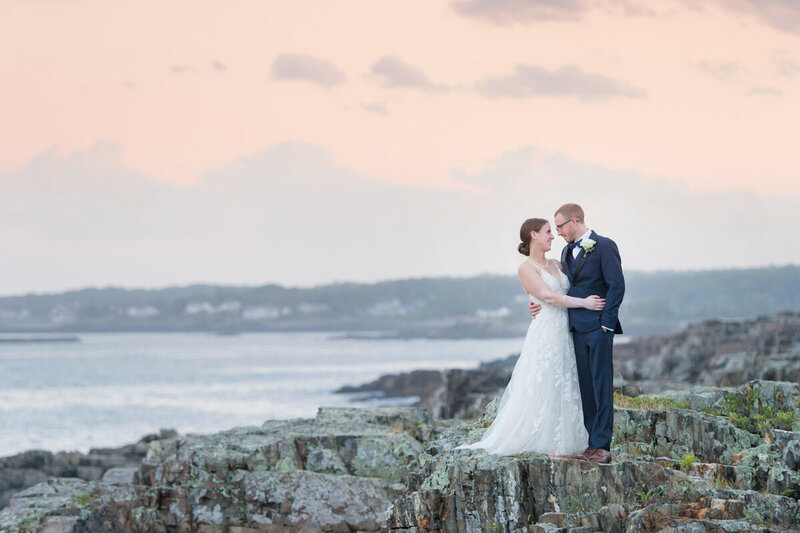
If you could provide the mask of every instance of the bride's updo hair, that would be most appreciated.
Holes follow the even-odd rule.
[[[522,241],[518,246],[518,250],[522,255],[529,256],[530,250],[531,232],[538,232],[547,222],[547,220],[538,218],[532,218],[524,221],[520,229],[520,240]]]

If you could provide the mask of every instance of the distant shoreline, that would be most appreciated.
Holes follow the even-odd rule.
[[[232,337],[249,334],[327,334],[330,341],[386,341],[427,339],[428,340],[467,340],[523,338],[529,323],[521,321],[499,325],[489,323],[475,324],[470,326],[458,325],[445,326],[438,324],[430,325],[423,322],[398,329],[350,327],[335,328],[315,327],[299,327],[266,329],[250,328],[217,330],[201,328],[127,329],[119,328],[113,329],[83,328],[35,331],[0,330],[0,344],[55,343],[81,342],[81,335],[144,334],[195,334],[225,337]],[[668,322],[659,324],[633,324],[625,328],[625,334],[616,340],[623,342],[637,338],[668,335],[685,329],[689,324]]]
[[[197,285],[156,290],[88,289],[63,293],[0,297],[0,334],[69,336],[85,333],[111,333],[200,332],[219,335],[234,335],[252,332],[329,332],[341,337],[390,338],[470,339],[511,338],[524,334],[530,320],[526,299],[515,276],[481,276],[470,278],[419,278],[365,284],[334,284],[304,289],[278,286],[240,287]],[[626,295],[619,314],[626,336],[633,338],[668,335],[698,322],[713,319],[741,320],[788,311],[800,312],[800,266],[729,271],[650,273],[626,272]]]
[[[0,334],[0,344],[38,343],[64,343],[81,342],[81,338],[76,335],[42,335],[38,334],[34,335],[14,335]]]

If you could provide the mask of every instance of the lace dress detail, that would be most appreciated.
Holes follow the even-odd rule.
[[[529,326],[521,353],[499,403],[496,418],[478,442],[459,446],[455,449],[484,449],[491,454],[510,455],[531,451],[555,455],[573,455],[583,452],[588,443],[588,435],[584,426],[581,399],[572,337],[568,325],[567,308],[552,306],[529,294],[529,299],[541,305],[542,309]],[[542,270],[542,278],[552,291],[566,294],[570,283],[565,274],[559,271],[559,279],[546,270]]]

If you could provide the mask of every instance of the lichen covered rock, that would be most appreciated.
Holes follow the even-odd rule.
[[[739,388],[715,390],[706,388],[685,394],[680,406],[657,409],[616,408],[612,463],[605,465],[532,453],[501,457],[478,450],[454,450],[457,445],[478,439],[491,419],[463,421],[438,435],[421,456],[421,470],[409,480],[408,493],[394,501],[386,513],[389,531],[411,533],[439,531],[448,532],[617,531],[621,532],[678,531],[800,531],[800,477],[799,466],[800,434],[771,427],[793,421],[792,415],[777,416],[780,410],[800,415],[800,391],[795,384],[753,382]],[[718,414],[726,406],[752,412],[754,397],[772,407],[763,412],[774,414],[773,419],[763,417],[758,429],[743,418]]]
[[[178,437],[150,443],[149,452],[137,470],[110,470],[101,482],[89,483],[79,480],[63,480],[42,484],[16,495],[8,509],[0,513],[2,532],[45,531],[48,521],[58,520],[64,532],[99,531],[160,532],[173,531],[299,531],[379,531],[385,519],[384,511],[405,489],[404,479],[415,470],[425,442],[435,435],[428,411],[412,408],[322,408],[315,419],[271,420],[258,427],[240,427],[210,435]]]
[[[322,408],[315,419],[273,420],[259,426],[236,428],[211,435],[178,437],[150,443],[148,454],[137,469],[112,468],[99,480],[53,479],[17,494],[0,516],[2,533],[45,532],[186,532],[211,533],[392,531],[396,533],[561,532],[647,532],[800,531],[800,433],[795,425],[800,416],[800,389],[794,384],[758,381],[737,388],[717,389],[703,388],[669,395],[670,400],[641,397],[616,408],[612,463],[603,464],[531,453],[498,457],[481,450],[455,450],[458,445],[479,439],[494,417],[497,401],[488,401],[479,419],[435,419],[428,410],[407,407],[366,409]]]

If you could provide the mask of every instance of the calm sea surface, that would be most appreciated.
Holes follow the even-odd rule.
[[[0,344],[0,457],[28,449],[77,450],[127,444],[161,428],[175,428],[181,433],[206,433],[242,425],[258,425],[269,419],[315,416],[318,406],[366,405],[349,401],[355,396],[331,393],[340,386],[368,382],[383,374],[419,369],[474,368],[480,363],[518,353],[524,338],[472,340],[342,340],[327,332],[222,336],[202,334],[82,334],[80,343],[26,344]]]

